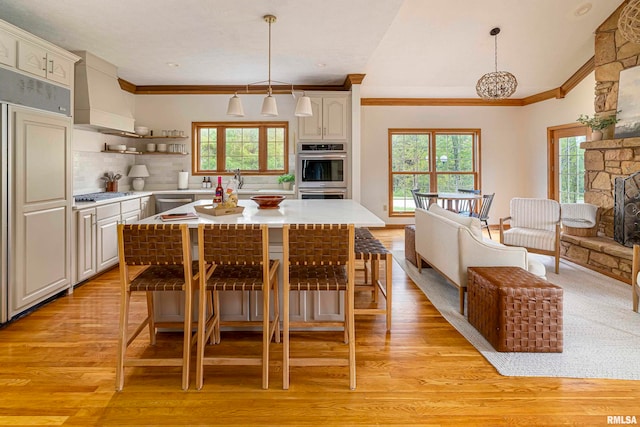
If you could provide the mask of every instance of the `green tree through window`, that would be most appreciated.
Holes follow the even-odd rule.
[[[266,122],[198,123],[194,122],[193,126],[196,137],[193,142],[193,175],[218,174],[237,169],[252,174],[280,174],[288,172],[288,122]]]
[[[479,130],[440,130],[418,129],[389,129],[390,172],[389,183],[390,192],[389,196],[390,216],[412,215],[415,209],[411,189],[418,189],[423,192],[454,192],[460,189],[476,189],[479,184],[478,168],[479,158]]]

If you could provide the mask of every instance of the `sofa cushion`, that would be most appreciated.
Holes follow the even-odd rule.
[[[556,237],[555,232],[545,230],[522,228],[511,228],[503,232],[503,240],[504,244],[512,246],[519,246],[527,248],[534,248],[543,250],[552,251],[555,249],[555,241]]]
[[[527,262],[528,263],[527,267],[527,271],[541,278],[546,280],[546,269],[543,263],[537,259],[533,258],[534,257],[529,256]]]
[[[479,219],[474,217],[464,216],[454,212],[448,210],[443,208],[436,204],[432,204],[427,211],[436,214],[453,221],[468,228],[474,236],[481,240],[483,239],[481,224]]]

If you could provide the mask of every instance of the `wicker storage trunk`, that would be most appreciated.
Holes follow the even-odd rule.
[[[415,225],[405,225],[405,257],[408,261],[417,266],[416,261],[415,240],[415,236],[416,232],[415,229]],[[422,262],[422,267],[430,267],[423,259]]]
[[[497,351],[506,352],[562,352],[563,346],[562,316],[563,306],[563,290],[518,267],[468,267],[468,320],[493,346]]]

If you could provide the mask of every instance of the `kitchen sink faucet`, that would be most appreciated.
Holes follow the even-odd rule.
[[[240,169],[239,168],[235,170],[234,171],[234,178],[238,183],[238,187],[239,189],[243,187],[243,178],[242,178]]]

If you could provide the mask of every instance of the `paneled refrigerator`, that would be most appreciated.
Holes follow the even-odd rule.
[[[4,323],[71,287],[72,164],[71,157],[71,144],[70,91],[65,88],[47,83],[0,67],[0,134],[1,138],[0,187],[1,191],[0,208],[0,260],[1,270],[0,283],[0,323]]]

